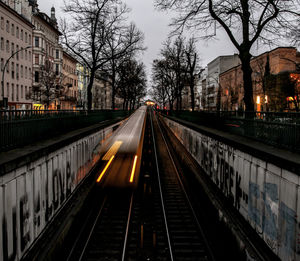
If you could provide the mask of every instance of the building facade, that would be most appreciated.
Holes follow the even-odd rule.
[[[220,96],[219,75],[230,68],[231,68],[241,63],[237,54],[233,54],[235,55],[220,56],[215,59],[209,63],[208,63],[207,67],[207,71],[206,84],[205,83],[206,90],[204,91],[206,96],[206,102],[204,110],[205,109],[210,110],[214,110],[219,109],[220,100]]]
[[[299,100],[299,86],[300,81],[299,72],[297,69],[297,64],[299,67],[300,59],[299,51],[298,53],[295,47],[279,47],[255,57],[251,60],[253,91],[253,99],[255,103],[255,110],[259,111],[276,110],[285,110],[290,106],[289,101],[293,102],[293,98]],[[245,108],[243,99],[244,95],[243,82],[243,74],[241,66],[240,64],[220,74],[221,98],[221,110],[244,110]],[[294,84],[294,95],[291,89],[287,89],[290,84]]]
[[[3,80],[0,91],[1,101],[1,107],[11,109],[32,109],[32,101],[28,94],[32,84],[32,42],[33,26],[28,18],[28,11],[32,7],[25,1],[20,1],[16,4],[12,1],[0,1],[0,56],[1,78],[1,83]]]
[[[77,60],[65,51],[63,51],[63,56],[62,77],[61,87],[60,90],[61,90],[59,99],[60,103],[60,109],[71,110],[77,109],[76,108],[77,103],[78,83],[78,77],[76,69],[77,69]]]
[[[57,88],[60,84],[62,75],[62,66],[63,52],[62,47],[59,42],[59,38],[61,34],[58,29],[54,6],[51,9],[51,17],[35,9],[32,16],[32,22],[34,26],[33,35],[33,73],[32,96],[35,102],[33,106],[36,109],[55,109],[59,108],[59,105],[57,93]]]
[[[112,96],[111,86],[108,81],[101,80],[99,76],[98,78],[97,75],[94,80],[92,91],[93,96],[92,109],[103,109],[107,110],[111,109],[111,94]]]
[[[90,71],[86,66],[79,63],[77,63],[77,67],[78,83],[77,103],[77,108],[80,109],[87,109],[87,88],[89,83],[90,75]]]

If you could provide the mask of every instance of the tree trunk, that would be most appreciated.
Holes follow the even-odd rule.
[[[87,90],[87,97],[88,107],[88,111],[91,111],[92,107],[92,90],[94,79],[95,74],[95,70],[93,68],[91,71],[90,79]]]
[[[194,113],[195,102],[194,91],[194,87],[192,83],[190,84],[191,96],[191,104],[192,110]]]
[[[246,110],[247,111],[254,111],[253,91],[252,80],[252,69],[250,65],[251,55],[248,50],[243,52],[241,52],[239,56],[242,64],[243,77],[244,87],[244,99]]]

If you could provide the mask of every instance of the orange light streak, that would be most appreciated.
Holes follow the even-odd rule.
[[[110,159],[109,161],[101,173],[97,180],[97,182],[101,182],[100,181],[102,178],[104,174],[110,165],[115,156],[114,154]]]
[[[103,160],[105,161],[110,159],[112,155],[116,155],[116,154],[123,142],[121,141],[116,141],[107,152],[102,159]]]
[[[139,156],[135,155],[134,161],[131,173],[130,179],[130,183],[132,183],[133,182],[135,170],[136,166],[137,158]]]

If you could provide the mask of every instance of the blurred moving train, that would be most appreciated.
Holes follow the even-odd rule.
[[[102,157],[103,167],[101,168],[97,177],[97,183],[98,183],[106,187],[136,187],[138,183],[139,172],[140,168],[143,142],[145,127],[147,108],[147,106],[142,106],[134,112],[123,125],[120,126],[116,131],[103,145]]]

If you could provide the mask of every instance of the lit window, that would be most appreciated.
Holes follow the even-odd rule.
[[[257,96],[256,103],[259,104],[260,104],[260,96]]]

